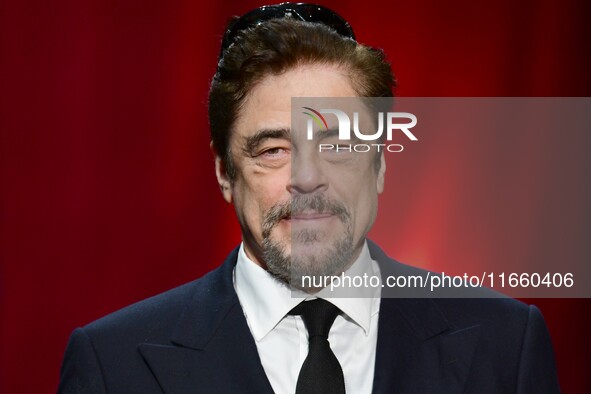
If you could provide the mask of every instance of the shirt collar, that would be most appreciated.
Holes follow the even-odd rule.
[[[353,293],[348,293],[349,297],[336,297],[328,288],[321,290],[314,297],[301,291],[293,290],[250,259],[245,253],[243,243],[239,249],[236,267],[234,273],[234,286],[254,338],[257,342],[264,338],[287,314],[291,310],[305,298],[325,298],[341,309],[348,318],[363,329],[368,336],[372,316],[378,313],[380,289],[372,289],[372,296],[368,296],[367,289],[363,289],[359,297],[350,297]],[[379,275],[379,268],[376,262],[371,259],[367,243],[365,243],[358,258],[344,274],[348,276],[365,275]]]

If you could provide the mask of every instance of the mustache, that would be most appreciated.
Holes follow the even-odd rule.
[[[297,215],[310,210],[320,214],[329,214],[337,216],[341,221],[346,222],[350,219],[350,214],[345,205],[338,201],[330,199],[324,195],[318,194],[313,195],[297,195],[289,201],[273,205],[265,214],[262,226],[262,233],[263,237],[268,237],[273,227],[284,219],[288,219],[293,215]]]

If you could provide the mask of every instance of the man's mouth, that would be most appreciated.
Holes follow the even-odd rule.
[[[284,220],[293,221],[297,221],[301,220],[303,221],[310,220],[308,221],[315,220],[326,219],[330,218],[334,216],[334,214],[326,212],[304,211],[304,212],[293,214],[284,218]]]
[[[337,201],[332,201],[320,195],[312,196],[296,196],[292,200],[274,205],[265,215],[263,222],[263,237],[269,237],[273,228],[277,225],[287,226],[293,230],[292,225],[295,225],[296,229],[309,230],[317,226],[319,230],[330,231],[330,226],[337,225],[336,219],[344,224],[349,222],[350,216],[344,205]]]

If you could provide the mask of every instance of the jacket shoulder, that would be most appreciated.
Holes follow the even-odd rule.
[[[216,282],[223,273],[221,273],[222,267],[218,268],[197,279],[120,309],[86,325],[82,329],[96,342],[109,342],[116,338],[120,338],[126,342],[137,344],[143,342],[161,342],[169,339],[180,317],[192,300],[204,294],[215,298]]]
[[[160,320],[165,321],[177,314],[188,301],[201,283],[207,277],[203,277],[177,287],[127,306],[98,319],[84,326],[85,331],[97,331],[119,329],[126,326],[141,326],[147,323],[154,323],[154,320]]]

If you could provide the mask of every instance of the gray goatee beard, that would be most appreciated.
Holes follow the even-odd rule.
[[[265,214],[262,229],[263,240],[262,245],[263,258],[269,272],[279,280],[293,287],[305,290],[302,285],[302,277],[306,276],[315,277],[323,277],[329,275],[338,275],[349,268],[354,251],[351,215],[343,204],[337,201],[330,200],[322,195],[317,194],[313,195],[297,195],[289,202],[277,204],[270,208]],[[307,210],[311,210],[317,213],[328,213],[336,216],[344,223],[345,231],[342,237],[327,245],[317,254],[312,255],[306,252],[310,246],[323,240],[330,234],[323,230],[311,228],[299,229],[292,224],[291,229],[291,237],[285,242],[291,242],[291,255],[287,254],[285,247],[281,242],[272,240],[270,235],[273,228],[282,220],[301,213]]]

